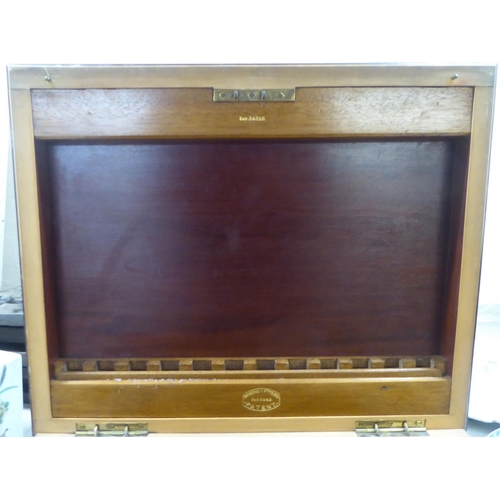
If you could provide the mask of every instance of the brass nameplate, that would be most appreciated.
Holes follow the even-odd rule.
[[[239,101],[244,102],[261,102],[265,101],[272,102],[291,102],[295,101],[295,89],[214,89],[213,96],[213,101],[218,102],[235,102]]]

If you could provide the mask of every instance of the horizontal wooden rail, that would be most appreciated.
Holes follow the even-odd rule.
[[[473,89],[469,88],[430,88],[410,87],[364,88],[347,87],[343,88],[297,88],[296,102],[213,102],[212,88],[194,89],[103,89],[69,90],[32,90],[32,102],[35,138],[41,139],[168,138],[172,139],[193,138],[312,138],[354,136],[463,135],[470,133]]]
[[[145,380],[51,381],[53,417],[148,418],[281,417],[320,416],[441,414],[448,414],[451,385],[450,377],[360,378],[299,380],[279,379],[241,380],[193,380],[187,379],[159,380],[151,376]]]

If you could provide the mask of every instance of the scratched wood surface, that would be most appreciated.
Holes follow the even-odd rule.
[[[457,135],[470,133],[472,94],[471,88],[297,88],[296,102],[212,102],[212,89],[105,89],[32,91],[34,128],[36,138],[70,138],[135,137],[166,138],[307,137],[325,137],[351,135],[383,135],[440,134]]]

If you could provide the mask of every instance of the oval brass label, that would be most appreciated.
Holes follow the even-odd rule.
[[[280,393],[274,390],[266,388],[256,388],[243,393],[242,403],[244,407],[251,411],[264,412],[271,411],[279,407],[281,402],[281,398]]]

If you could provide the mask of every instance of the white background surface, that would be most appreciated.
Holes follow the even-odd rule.
[[[0,458],[2,497],[6,499],[121,499],[176,499],[258,500],[368,499],[491,499],[498,498],[498,441],[491,439],[448,438],[394,439],[344,439],[304,436],[293,438],[227,436],[223,437],[189,438],[183,436],[169,439],[130,438],[102,439],[11,439],[0,452],[7,460]]]

